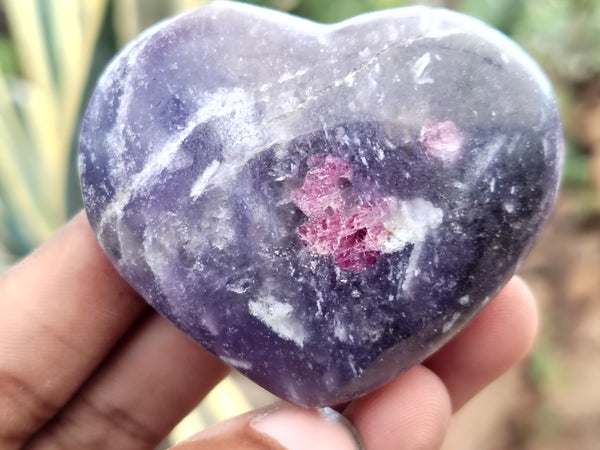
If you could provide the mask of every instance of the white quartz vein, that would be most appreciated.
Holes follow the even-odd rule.
[[[154,185],[162,182],[161,174],[166,170],[178,170],[176,154],[180,151],[181,144],[195,129],[199,125],[217,117],[232,115],[239,111],[239,98],[244,98],[242,89],[225,90],[221,88],[208,97],[204,105],[196,111],[183,130],[175,134],[159,149],[150,155],[142,170],[128,178],[128,183],[119,189],[110,205],[108,205],[102,218],[101,227],[105,226],[107,222],[119,216],[124,207],[129,203],[133,196]],[[121,105],[122,110],[129,105]],[[210,177],[214,176],[215,168]]]
[[[293,341],[298,347],[303,347],[307,335],[306,331],[300,322],[293,316],[294,308],[288,303],[276,300],[273,296],[267,295],[255,299],[249,302],[248,306],[250,314],[262,322],[279,336],[284,339]]]
[[[252,368],[253,364],[249,361],[241,360],[241,359],[224,356],[220,356],[220,359],[224,361],[227,364],[235,368],[243,370],[249,370]]]
[[[463,314],[460,312],[455,312],[450,318],[450,319],[443,324],[442,329],[442,333],[446,333],[452,329],[454,325],[458,320],[461,316]]]
[[[429,52],[419,57],[413,66],[413,70],[414,80],[416,84],[422,84],[433,83],[433,79],[425,74],[426,70],[431,62],[431,56]]]
[[[398,48],[407,47],[423,40],[440,39],[452,36],[466,33],[466,30],[454,29],[441,32],[418,36],[412,39],[408,39],[388,46],[376,53],[369,59],[350,71],[342,77],[335,80],[326,87],[315,92],[299,102],[294,108],[271,119],[267,122],[273,122],[283,120],[293,114],[306,107],[306,105],[321,98],[325,94],[342,85],[352,85],[356,76],[368,68],[377,64],[380,60],[382,56]],[[295,77],[292,77],[285,81],[293,80]],[[302,71],[302,76],[306,73]]]
[[[206,168],[199,177],[193,185],[190,192],[190,198],[194,199],[198,198],[204,192],[207,187],[212,176],[213,176],[221,163],[217,160],[213,160]]]
[[[428,232],[433,229],[437,228],[442,222],[444,214],[442,210],[423,198],[418,197],[413,199],[401,201],[394,198],[386,198],[386,203],[389,205],[390,217],[384,221],[384,227],[389,234],[389,238],[384,244],[383,251],[386,253],[392,253],[403,250],[407,244],[413,243],[413,244],[424,241]]]
[[[414,278],[418,277],[418,264],[423,248],[423,242],[418,242],[414,244],[405,273],[405,278],[401,286],[401,287],[405,294],[411,291]]]
[[[111,172],[111,178],[116,179],[122,178],[126,171],[122,156],[127,148],[124,137],[126,130],[125,124],[128,123],[127,116],[132,99],[134,95],[134,86],[133,79],[136,74],[135,68],[137,59],[148,44],[149,40],[135,41],[131,44],[132,48],[127,54],[127,60],[121,64],[129,70],[124,80],[114,80],[112,77],[108,78],[101,78],[99,85],[99,89],[103,92],[112,95],[107,90],[112,82],[118,83],[122,87],[123,91],[116,113],[115,125],[108,137],[110,151],[115,152],[110,156],[113,164],[108,167]]]
[[[469,180],[471,184],[477,183],[481,177],[485,174],[487,169],[491,165],[495,158],[502,149],[506,143],[507,138],[503,135],[499,135],[494,140],[490,142],[483,148],[475,149],[475,159]]]

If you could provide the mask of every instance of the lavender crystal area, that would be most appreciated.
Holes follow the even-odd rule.
[[[87,214],[101,244],[119,271],[150,304],[202,345],[270,391],[301,406],[336,405],[383,384],[440,347],[474,317],[510,277],[537,237],[555,199],[562,161],[562,137],[557,109],[548,83],[534,64],[505,37],[470,19],[448,11],[415,7],[371,14],[334,26],[322,26],[275,12],[234,3],[215,3],[150,30],[125,50],[102,77],[85,115],[80,144],[80,172]]]

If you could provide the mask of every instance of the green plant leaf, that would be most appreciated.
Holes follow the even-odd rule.
[[[0,76],[0,193],[3,203],[2,219],[5,247],[19,256],[25,254],[51,235],[68,218],[65,200],[72,157],[71,147],[79,118],[83,95],[92,62],[93,50],[108,0],[3,0],[10,31],[10,41],[23,79],[9,81]]]
[[[475,17],[508,34],[511,32],[514,25],[523,13],[524,3],[522,0],[463,0],[459,2],[458,10],[468,15]]]

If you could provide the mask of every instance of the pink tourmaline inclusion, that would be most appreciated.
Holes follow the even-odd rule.
[[[427,124],[421,129],[420,138],[421,142],[425,145],[427,154],[430,158],[434,158],[444,160],[453,160],[463,145],[464,137],[452,121],[445,121],[443,122],[435,122]]]
[[[302,187],[292,192],[291,197],[295,204],[308,216],[309,220],[297,229],[303,243],[312,251],[318,254],[334,256],[340,268],[354,272],[360,272],[375,263],[389,234],[384,227],[383,221],[388,212],[387,204],[382,200],[365,204],[351,204],[347,199],[350,195],[348,186],[352,179],[352,169],[341,159],[330,155],[319,159],[320,163],[308,171]]]

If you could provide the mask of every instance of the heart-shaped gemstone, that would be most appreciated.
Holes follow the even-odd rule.
[[[473,318],[514,272],[546,221],[557,191],[563,148],[559,118],[549,83],[536,66],[515,44],[477,21],[449,11],[416,7],[369,14],[329,27],[273,11],[235,3],[214,3],[150,29],[121,53],[101,78],[85,115],[80,142],[80,171],[87,215],[103,247],[119,271],[150,304],[203,346],[273,393],[303,406],[331,405],[346,401],[385,383],[437,350]]]

